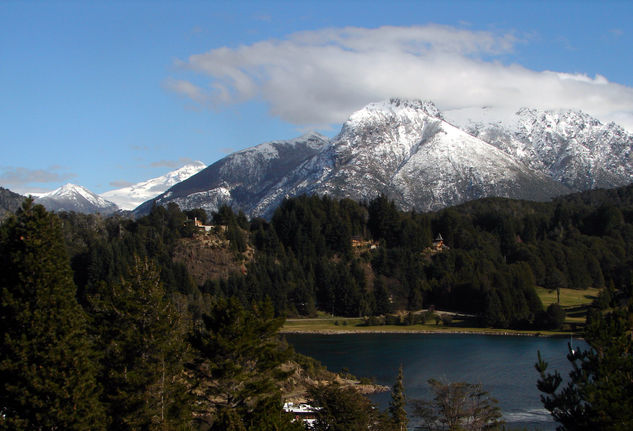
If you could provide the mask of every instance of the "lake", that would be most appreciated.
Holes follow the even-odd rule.
[[[497,399],[504,415],[504,419],[509,427],[548,430],[554,430],[556,425],[541,404],[536,384],[539,375],[534,368],[538,349],[550,365],[549,370],[558,369],[565,378],[571,368],[566,358],[569,338],[546,338],[542,337],[430,334],[350,334],[338,335],[286,334],[286,338],[296,351],[314,357],[332,371],[340,371],[345,368],[358,377],[366,376],[375,378],[376,383],[391,386],[395,381],[399,366],[403,365],[405,391],[408,398],[430,399],[427,381],[432,378],[455,382],[481,383],[491,396]],[[382,409],[386,408],[390,400],[390,392],[370,396]],[[573,339],[574,346],[586,347],[586,343]],[[415,420],[410,418],[411,425],[415,425]]]

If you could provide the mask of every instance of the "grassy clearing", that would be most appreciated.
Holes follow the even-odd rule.
[[[594,288],[590,288],[583,290],[570,289],[566,288],[562,288],[560,291],[560,305],[564,308],[587,307],[598,295],[600,289]],[[546,308],[551,304],[557,302],[557,294],[556,290],[549,290],[538,286],[536,289],[538,295],[542,302],[544,307]]]
[[[565,323],[574,328],[578,329],[582,327],[586,320],[586,316],[587,308],[598,295],[600,290],[596,288],[589,288],[584,290],[580,290],[564,288],[560,290],[560,304],[566,312],[566,316]],[[557,294],[556,290],[548,290],[538,286],[536,289],[545,309],[551,304],[557,302]]]

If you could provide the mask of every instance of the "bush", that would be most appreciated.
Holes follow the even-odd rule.
[[[547,318],[548,328],[552,329],[557,330],[561,328],[565,320],[566,315],[565,311],[559,304],[553,303],[548,307],[546,312]]]

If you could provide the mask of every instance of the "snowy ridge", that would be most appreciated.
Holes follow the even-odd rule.
[[[255,204],[277,187],[279,182],[291,171],[299,165],[328,146],[329,142],[327,138],[317,133],[309,133],[294,139],[268,142],[232,154],[211,165],[194,176],[174,186],[155,199],[144,203],[135,210],[135,214],[146,214],[154,202],[165,205],[169,202],[177,202],[182,209],[188,209],[201,207],[210,212],[225,204],[244,210],[251,215],[251,203]]]
[[[614,187],[625,185],[633,181],[633,136],[615,123],[603,124],[593,117],[578,111],[545,111],[523,108],[517,112],[513,120],[502,124],[476,124],[469,126],[469,132],[521,161],[531,168],[549,176],[574,190],[583,190]]]
[[[100,196],[114,203],[120,208],[124,210],[132,210],[142,203],[159,195],[167,190],[172,186],[194,175],[206,167],[204,163],[200,161],[196,161],[188,164],[176,170],[169,172],[162,176],[154,178],[126,187],[102,193]]]
[[[556,183],[546,176],[531,170],[508,154],[444,121],[436,107],[429,102],[405,102],[396,100],[370,105],[351,116],[338,136],[334,138],[328,151],[322,152],[299,169],[291,181],[266,200],[267,205],[279,201],[279,195],[295,195],[305,193],[317,193],[362,200],[371,199],[384,192],[403,209],[432,210],[489,195],[541,200],[569,191],[566,187]],[[259,211],[265,211],[260,204]]]

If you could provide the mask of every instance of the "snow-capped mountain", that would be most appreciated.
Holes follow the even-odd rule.
[[[437,108],[430,102],[394,100],[371,104],[353,114],[343,126],[339,135],[332,139],[329,146],[289,175],[275,192],[265,197],[254,209],[253,214],[266,216],[279,204],[283,197],[314,193],[363,200],[372,199],[382,192],[404,209],[432,210],[487,196],[499,196],[538,200],[545,200],[553,196],[565,193],[570,190],[540,172],[534,171],[497,148],[470,135],[445,121]]]
[[[513,119],[503,123],[481,124],[472,124],[467,128],[470,133],[506,152],[531,168],[547,175],[576,191],[623,186],[633,181],[633,136],[615,123],[604,124],[589,115],[576,111],[542,111],[524,108],[518,111]]]
[[[71,211],[83,213],[94,213],[109,214],[118,210],[117,205],[105,199],[81,186],[69,183],[53,191],[42,194],[35,199],[35,203],[40,204],[49,210],[54,211]]]
[[[351,115],[339,134],[330,140],[318,135],[309,135],[295,140],[271,142],[230,155],[210,166],[193,177],[175,186],[155,200],[160,204],[175,202],[183,208],[201,207],[212,211],[227,203],[251,216],[269,216],[285,197],[316,193],[359,200],[370,199],[381,193],[386,194],[404,209],[431,210],[486,196],[501,196],[545,201],[551,197],[574,190],[544,172],[527,165],[522,159],[445,121],[438,109],[431,102],[394,100],[372,104]],[[147,212],[151,204],[147,202],[136,211],[140,214]]]
[[[124,210],[132,210],[144,202],[154,198],[167,190],[176,184],[181,182],[194,175],[206,167],[204,163],[200,161],[196,161],[188,164],[176,170],[170,172],[162,176],[138,183],[133,185],[110,191],[100,194],[101,197],[115,203],[120,208]]]
[[[252,208],[268,196],[278,191],[280,183],[298,167],[328,145],[328,138],[315,133],[311,133],[292,140],[269,142],[234,153],[220,160],[186,180],[176,185],[155,199],[157,203],[165,205],[169,202],[176,202],[182,209],[203,208],[208,211],[215,211],[225,203],[244,210],[250,215],[255,214]],[[145,214],[150,210],[153,201],[148,201],[135,210],[135,214]]]

